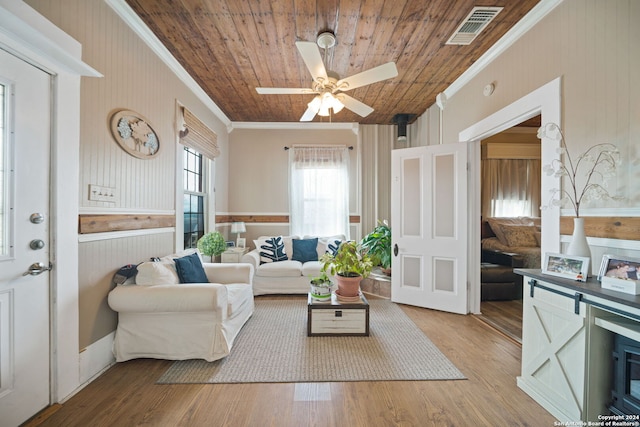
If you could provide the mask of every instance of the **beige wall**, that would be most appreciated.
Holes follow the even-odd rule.
[[[80,171],[79,184],[73,184],[80,197],[80,213],[101,213],[174,212],[176,208],[176,103],[181,102],[217,133],[223,155],[227,157],[228,143],[226,127],[162,62],[132,31],[104,1],[64,0],[53,2],[46,0],[27,0],[28,4],[82,44],[84,61],[103,74],[104,78],[83,78],[81,88]],[[174,252],[174,232],[159,235],[130,237],[86,242],[81,240],[79,262],[80,350],[113,331],[116,324],[116,315],[106,306],[106,297],[112,285],[110,280],[117,268],[128,263],[138,263],[153,255],[164,255]],[[155,129],[161,143],[159,155],[151,160],[142,160],[132,157],[119,148],[110,133],[108,119],[111,113],[118,109],[134,110],[147,118]],[[88,200],[88,184],[115,187],[120,195],[116,203],[94,202]],[[226,157],[215,168],[219,175],[217,189],[222,198],[218,203],[224,207],[226,203]],[[68,212],[75,216],[79,212]]]
[[[633,0],[595,1],[567,0],[562,3],[463,88],[449,99],[443,112],[443,138],[445,142],[457,142],[459,132],[558,77],[562,77],[562,124],[570,151],[575,157],[591,145],[601,142],[611,142],[619,147],[624,161],[615,180],[611,183],[626,199],[622,202],[596,202],[585,207],[612,208],[640,206],[640,187],[635,185],[640,177],[640,82],[637,77],[640,66],[640,50],[636,46],[640,38],[640,29],[635,23],[640,16],[640,2]],[[497,88],[491,97],[482,96],[482,88],[492,81]]]
[[[350,129],[323,130],[285,129],[234,129],[229,137],[229,186],[231,190],[228,196],[229,214],[244,215],[289,215],[288,186],[288,163],[289,153],[283,147],[297,145],[343,145],[355,147],[350,152],[350,204],[349,209],[351,215],[360,215],[360,204],[359,149],[358,136]],[[243,235],[247,240],[248,245],[252,245],[252,240],[261,235],[289,234],[289,224],[247,223],[247,233]],[[358,238],[353,234],[358,232],[357,227],[351,227],[352,238]]]

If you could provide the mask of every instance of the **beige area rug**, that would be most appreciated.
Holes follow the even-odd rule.
[[[440,351],[405,314],[399,306],[387,300],[370,300],[370,337],[306,337],[307,309],[306,299],[295,297],[286,297],[282,299],[256,299],[255,312],[239,333],[229,356],[214,362],[199,360],[176,361],[161,377],[157,382],[161,384],[192,383],[312,382],[383,381],[406,380],[443,380],[466,379],[463,375]]]

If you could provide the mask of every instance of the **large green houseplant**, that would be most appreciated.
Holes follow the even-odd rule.
[[[335,254],[325,253],[320,260],[322,264],[321,271],[335,276],[338,287],[338,295],[344,297],[356,297],[359,293],[359,289],[360,281],[369,275],[373,267],[373,263],[370,256],[363,251],[359,244],[355,241],[342,242]]]
[[[212,258],[212,260],[226,250],[226,243],[224,238],[222,234],[218,231],[214,231],[208,233],[204,235],[198,240],[197,245],[198,250],[204,255]]]
[[[391,236],[391,230],[386,220],[384,221],[378,221],[378,225],[368,234],[364,237],[360,243],[363,250],[372,258],[374,265],[380,265],[382,269],[386,274],[390,274],[391,270],[391,261],[392,263],[391,250],[392,243]]]

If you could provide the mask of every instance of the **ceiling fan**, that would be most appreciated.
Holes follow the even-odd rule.
[[[309,103],[307,109],[299,121],[311,121],[316,115],[329,116],[331,109],[335,115],[344,107],[363,117],[368,115],[375,110],[367,105],[343,92],[391,78],[396,77],[398,73],[395,62],[389,62],[354,75],[341,79],[335,72],[327,70],[318,48],[324,49],[324,60],[327,56],[327,50],[335,46],[336,40],[335,35],[331,32],[324,32],[318,35],[316,42],[297,41],[296,46],[305,64],[313,77],[313,82],[311,88],[265,88],[261,87],[255,88],[259,94],[316,94],[315,98]]]

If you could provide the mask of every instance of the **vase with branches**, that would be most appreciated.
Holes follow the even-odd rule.
[[[548,123],[538,129],[538,139],[547,138],[560,141],[559,154],[563,155],[563,159],[554,159],[552,163],[544,166],[543,171],[548,175],[553,175],[557,177],[567,177],[569,184],[569,188],[556,188],[552,189],[550,205],[555,206],[565,206],[569,203],[574,210],[576,218],[580,218],[580,208],[582,203],[592,200],[619,200],[620,198],[609,193],[607,181],[615,175],[616,168],[620,163],[620,153],[616,146],[610,143],[601,143],[591,146],[574,160],[568,150],[563,132],[556,123]],[[587,178],[581,186],[578,179],[582,173]]]
[[[549,123],[539,128],[537,136],[541,139],[546,138],[561,142],[558,152],[562,157],[553,161],[543,167],[543,171],[549,176],[566,178],[563,187],[551,189],[551,198],[548,205],[541,208],[545,209],[551,206],[565,206],[570,205],[575,213],[573,238],[567,250],[568,254],[590,257],[590,251],[584,232],[584,222],[580,215],[580,209],[583,203],[594,200],[620,200],[618,196],[610,194],[607,183],[609,179],[615,176],[615,171],[620,162],[620,153],[617,147],[611,143],[599,143],[590,147],[576,158],[572,158],[566,144],[566,140],[562,131],[556,123]]]

